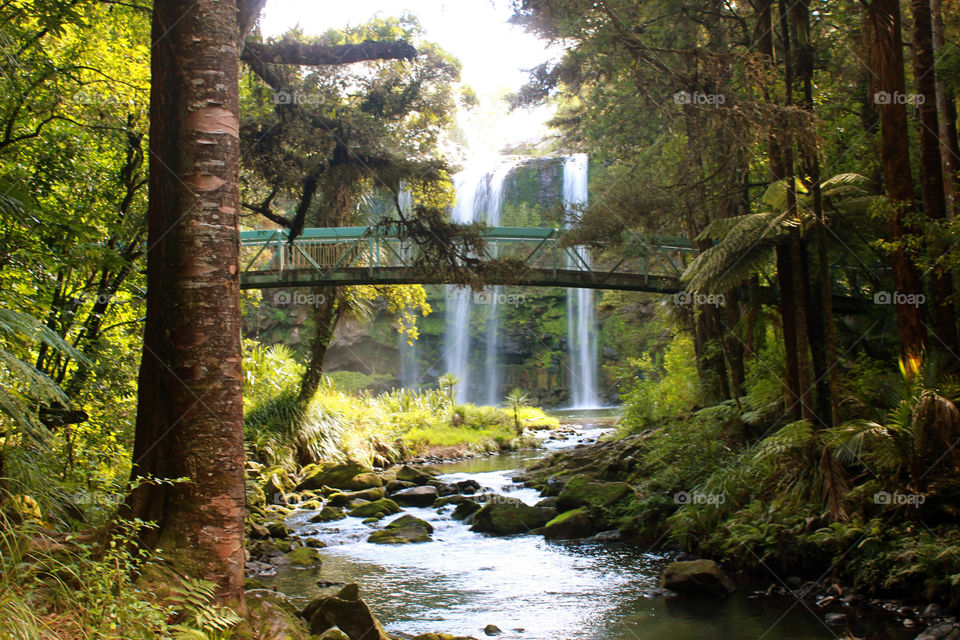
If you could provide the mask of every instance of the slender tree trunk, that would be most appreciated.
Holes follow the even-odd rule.
[[[934,51],[930,0],[911,0],[910,4],[913,17],[913,62],[915,82],[919,105],[919,157],[922,198],[925,215],[931,220],[942,221],[947,217],[942,161],[939,139],[940,127],[936,104],[936,81],[934,65]],[[930,275],[932,339],[936,345],[954,354],[958,353],[956,318],[953,298],[954,288],[952,275],[944,265],[935,264]],[[937,234],[927,252],[933,257],[940,256],[949,250],[949,246],[939,240],[941,234]]]
[[[339,319],[341,305],[338,299],[338,287],[325,287],[315,289],[316,296],[323,295],[322,302],[315,306],[312,316],[315,324],[314,329],[314,334],[311,339],[310,354],[308,363],[302,379],[298,399],[301,406],[305,407],[316,393],[322,378],[325,355]]]
[[[832,282],[826,243],[826,222],[823,209],[820,166],[818,154],[815,149],[803,158],[804,171],[810,181],[813,200],[813,215],[815,219],[814,237],[816,245],[817,280],[809,304],[811,324],[809,330],[813,344],[811,350],[817,389],[817,406],[821,421],[828,426],[839,424],[839,373],[832,301]],[[802,97],[801,106],[810,113],[814,111],[813,90],[814,58],[813,44],[810,33],[810,13],[809,0],[800,0],[793,7],[797,39],[797,75],[801,85]]]
[[[956,198],[960,188],[960,147],[956,125],[957,120],[956,97],[952,91],[938,75],[935,80],[936,102],[938,117],[938,128],[947,217],[952,218],[956,213]],[[932,41],[935,60],[939,57],[945,46],[943,21],[941,8],[942,0],[930,0]]]
[[[782,242],[776,248],[776,261],[778,284],[780,295],[780,310],[785,358],[784,396],[786,410],[795,421],[801,418],[800,400],[801,394],[799,380],[797,342],[796,297],[793,272],[790,254],[789,242]],[[773,0],[759,0],[757,6],[757,23],[754,31],[753,40],[756,50],[767,57],[771,67],[775,66],[773,22]],[[775,136],[771,136],[768,142],[769,167],[772,181],[782,180],[787,176],[782,156],[781,147]],[[767,100],[773,101],[768,91]]]
[[[133,456],[133,478],[190,479],[174,485],[143,483],[131,493],[121,514],[155,521],[158,526],[148,542],[164,549],[164,554],[184,573],[216,582],[221,599],[243,606],[243,561],[244,467],[238,251],[238,36],[236,3],[223,0],[157,0],[153,10],[151,80],[151,109],[147,275],[147,314],[139,383],[138,411]]]
[[[889,221],[891,241],[896,244],[892,257],[894,287],[900,295],[922,295],[923,290],[920,272],[907,253],[904,243],[914,231],[909,225],[909,218],[914,210],[914,198],[910,161],[909,138],[906,107],[896,96],[905,96],[905,81],[899,0],[875,0],[868,4],[865,18],[871,46],[870,66],[875,78],[875,97],[879,97],[877,106],[881,122],[881,156],[887,198],[893,208]],[[923,351],[926,339],[921,309],[913,304],[895,304],[895,310],[902,360],[918,359]]]

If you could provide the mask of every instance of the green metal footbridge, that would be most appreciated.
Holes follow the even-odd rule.
[[[414,241],[399,234],[396,228],[379,225],[366,227],[311,228],[303,230],[291,244],[287,229],[245,231],[241,233],[241,287],[246,289],[348,285],[446,284],[443,278],[444,269],[434,269],[419,259],[419,249]],[[635,257],[605,258],[602,251],[593,251],[588,261],[577,247],[560,245],[561,230],[552,228],[493,227],[483,231],[484,253],[479,259],[512,258],[518,266],[517,272],[488,279],[489,284],[565,287],[675,293],[681,290],[680,277],[693,251],[688,241],[680,239],[652,238],[638,246]]]

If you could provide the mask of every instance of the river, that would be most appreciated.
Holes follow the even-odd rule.
[[[491,537],[471,532],[466,525],[449,517],[454,505],[441,508],[408,508],[404,511],[430,522],[435,528],[432,542],[400,546],[370,544],[365,541],[372,529],[355,517],[319,525],[307,522],[313,512],[293,514],[289,521],[299,534],[325,541],[321,570],[286,569],[265,581],[302,603],[323,592],[316,580],[360,584],[361,595],[390,633],[440,632],[484,638],[484,626],[492,624],[503,630],[499,638],[533,640],[646,640],[650,639],[691,640],[718,638],[729,640],[835,640],[850,630],[856,637],[883,640],[911,639],[914,634],[888,620],[849,611],[850,629],[827,626],[816,606],[791,600],[751,599],[745,589],[722,601],[705,598],[667,598],[656,596],[657,579],[668,558],[656,551],[621,542],[549,542],[538,536]],[[472,478],[487,489],[533,503],[540,499],[536,491],[513,484],[511,475],[531,461],[553,450],[594,440],[602,431],[588,427],[562,442],[548,442],[546,449],[487,457],[441,465],[443,482]]]

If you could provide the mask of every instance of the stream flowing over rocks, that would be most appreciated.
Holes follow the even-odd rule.
[[[898,621],[864,614],[854,602],[830,601],[825,607],[788,592],[760,598],[753,590],[736,587],[714,562],[636,546],[623,540],[616,524],[634,489],[628,484],[583,471],[595,470],[595,442],[606,430],[588,426],[541,434],[544,448],[430,466],[406,465],[379,472],[354,464],[308,466],[298,480],[268,476],[275,503],[264,508],[253,529],[247,580],[257,593],[276,589],[298,608],[314,635],[325,638],[411,638],[437,640],[476,638],[635,640],[669,637],[673,640],[708,638],[790,640],[832,639],[849,632],[849,637],[906,640],[918,635]],[[615,450],[619,458],[604,457],[610,466],[630,455],[628,442],[600,447]],[[563,464],[571,473],[556,475],[557,464]],[[554,452],[570,452],[561,458],[549,456]]]

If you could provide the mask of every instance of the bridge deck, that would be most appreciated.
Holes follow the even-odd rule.
[[[241,285],[244,289],[367,284],[444,284],[441,270],[418,266],[418,248],[413,242],[386,231],[381,227],[308,228],[290,245],[286,229],[241,232]],[[636,258],[606,257],[603,252],[580,247],[562,247],[559,241],[561,230],[548,228],[494,227],[482,232],[486,242],[484,259],[511,257],[524,265],[522,273],[487,278],[490,284],[614,289],[668,293],[680,291],[680,277],[692,250],[686,240],[653,238],[638,249]]]

